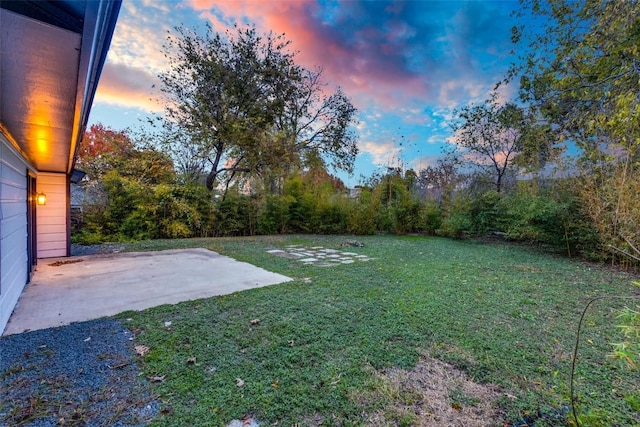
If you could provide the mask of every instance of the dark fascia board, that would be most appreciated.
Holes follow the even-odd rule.
[[[22,0],[1,0],[0,7],[18,14],[61,28],[80,34],[83,30],[84,12],[84,6],[82,2],[64,1]]]

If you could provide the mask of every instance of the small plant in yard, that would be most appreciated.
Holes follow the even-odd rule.
[[[634,310],[628,306],[621,309],[618,315],[619,323],[619,327],[623,333],[624,341],[618,342],[612,344],[613,349],[610,355],[612,358],[620,360],[627,365],[627,367],[633,370],[637,370],[640,362],[640,305],[636,305]],[[635,285],[640,287],[640,282],[634,282]]]
[[[371,236],[357,237],[364,246],[350,249],[373,260],[326,268],[267,253],[293,245],[339,249],[349,236],[287,236],[149,241],[129,244],[127,250],[150,250],[197,246],[207,248],[297,279],[286,283],[234,294],[123,314],[129,328],[136,331],[136,343],[149,349],[138,357],[140,367],[162,405],[154,426],[227,425],[231,420],[249,417],[265,425],[444,425],[448,421],[461,425],[502,426],[533,419],[537,426],[571,425],[568,416],[571,357],[577,323],[586,301],[603,294],[622,294],[629,291],[630,275],[517,246],[423,237]],[[619,321],[610,305],[594,305],[586,316],[576,380],[582,426],[639,424],[640,378],[607,357]],[[623,308],[623,302],[613,301],[614,310]]]

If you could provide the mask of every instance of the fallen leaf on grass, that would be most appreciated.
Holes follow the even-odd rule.
[[[152,382],[164,382],[165,378],[166,380],[166,375],[161,375],[163,376],[152,376],[148,377],[148,380]]]
[[[280,381],[276,380],[272,383],[272,387],[274,388],[278,388],[279,384],[279,382]]]
[[[338,373],[334,378],[334,380],[330,382],[331,387],[332,386],[336,386],[341,380],[341,373]]]
[[[255,318],[257,319],[252,319],[250,322],[251,325],[255,325],[260,323],[260,319],[259,319]]]
[[[129,363],[127,362],[123,362],[112,366],[111,365],[107,365],[110,369],[114,370],[116,369],[120,369],[125,367],[129,365]]]
[[[236,383],[237,387],[242,387],[246,384],[245,383],[242,379],[238,378],[236,378]]]
[[[137,354],[141,356],[142,356],[146,355],[149,351],[150,349],[148,346],[144,345],[136,345],[134,348]]]
[[[195,356],[191,356],[193,357],[188,357],[186,361],[187,364],[195,364],[197,359],[196,358]]]
[[[167,328],[169,328],[172,324],[172,322],[170,321],[165,321],[164,323],[164,327]]]

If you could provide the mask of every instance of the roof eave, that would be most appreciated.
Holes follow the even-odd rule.
[[[79,66],[78,87],[71,145],[67,170],[68,174],[72,172],[79,149],[81,140],[85,131],[100,76],[106,59],[121,5],[121,0],[107,0],[98,2],[87,2],[85,14],[85,24],[83,30],[81,54]]]

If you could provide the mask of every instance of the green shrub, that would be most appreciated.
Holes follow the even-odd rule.
[[[213,217],[210,199],[210,194],[205,186],[192,183],[177,185],[161,184],[153,187],[154,197],[154,202],[156,206],[157,218],[159,222],[159,235],[164,238],[205,237],[212,234],[211,226]]]
[[[257,234],[282,234],[287,232],[290,212],[290,205],[295,202],[295,198],[288,196],[267,196],[258,215]]]
[[[483,193],[478,197],[474,198],[470,207],[470,214],[472,225],[471,227],[474,234],[479,235],[483,235],[490,231],[498,231],[500,228],[501,218],[503,211],[501,204],[502,194],[492,190]]]
[[[346,213],[347,217],[346,221],[346,225],[348,233],[358,235],[367,235],[374,234],[376,230],[375,212],[378,207],[378,203],[374,198],[371,189],[363,188],[357,198],[348,201]]]
[[[315,232],[322,234],[343,234],[348,232],[349,226],[350,209],[349,208],[349,201],[339,197],[335,197],[328,200],[321,200],[316,207],[317,226],[313,228]]]
[[[442,228],[443,217],[441,208],[435,201],[431,200],[427,200],[424,204],[422,212],[422,228],[424,233],[431,235],[435,235],[438,229]]]
[[[215,218],[215,234],[218,236],[244,236],[254,234],[254,225],[256,221],[256,214],[253,201],[250,196],[239,194],[236,190],[227,192],[226,197],[216,203]]]
[[[502,199],[500,205],[503,213],[501,223],[504,230],[510,239],[533,243],[540,243],[564,252],[569,256],[579,254],[590,257],[599,249],[597,232],[586,216],[582,212],[577,197],[568,192],[554,189],[542,194],[533,194],[528,191],[519,191]]]
[[[394,229],[395,233],[399,234],[421,232],[423,228],[422,225],[422,204],[417,200],[408,197],[399,201],[393,210],[394,214]]]
[[[437,230],[437,234],[448,237],[461,238],[470,232],[472,225],[471,210],[472,202],[469,196],[465,194],[458,194],[453,199],[444,215],[441,227]]]
[[[75,244],[88,245],[100,244],[106,241],[105,237],[98,231],[82,230],[78,233],[74,234],[71,238],[71,243]]]

